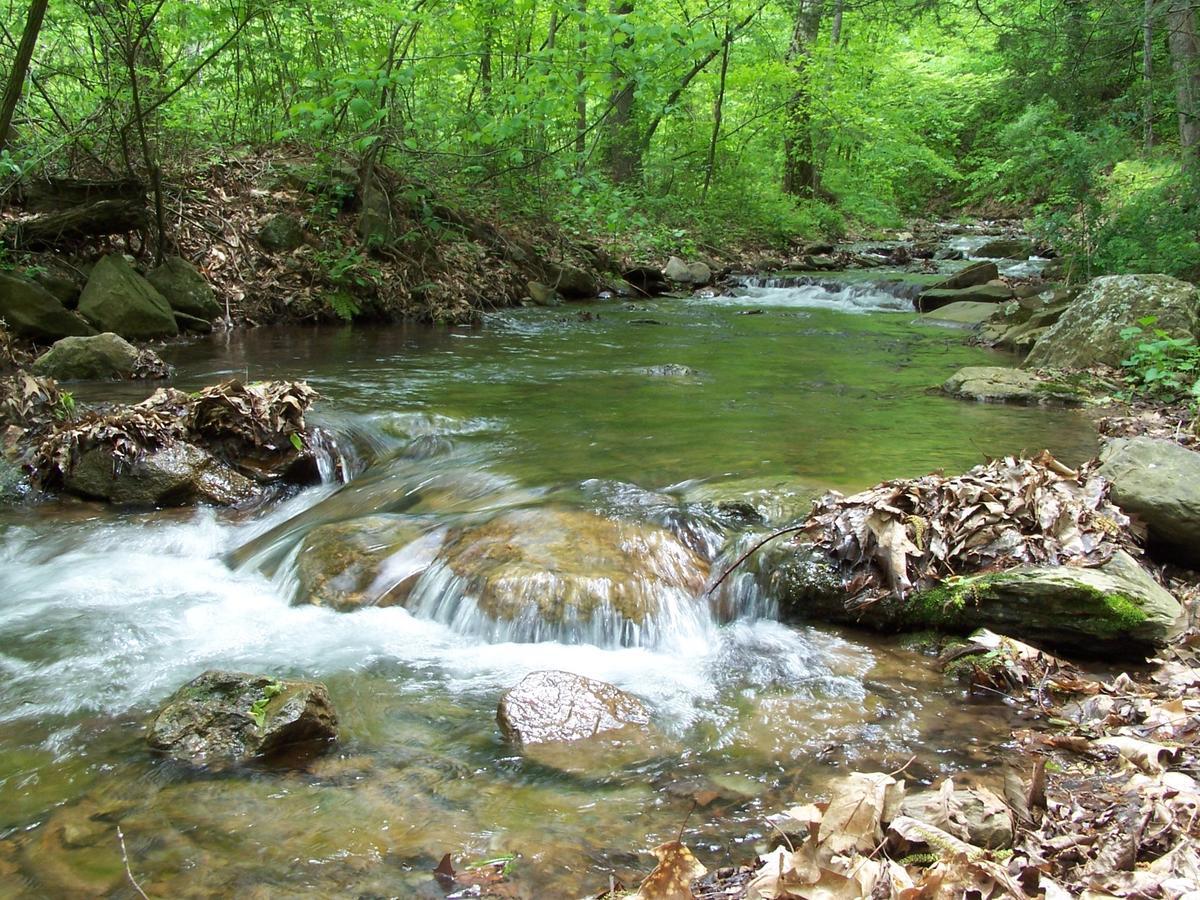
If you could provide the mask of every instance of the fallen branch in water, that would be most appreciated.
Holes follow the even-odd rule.
[[[124,866],[128,879],[133,887],[144,900],[151,900],[141,887],[132,873],[122,830],[118,824],[116,830],[121,850]]]
[[[727,568],[717,580],[706,592],[705,596],[711,595],[727,578],[735,570],[760,548],[774,539],[787,534],[804,530],[808,525],[802,524],[778,530],[760,540],[738,558],[732,565]]]

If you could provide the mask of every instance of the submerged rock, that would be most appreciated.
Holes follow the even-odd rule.
[[[269,676],[209,670],[178,690],[159,710],[149,726],[147,741],[153,749],[179,761],[202,766],[216,766],[244,763],[260,758],[270,758],[286,752],[299,755],[320,753],[337,737],[337,717],[325,686],[315,682],[278,680]]]
[[[51,341],[70,336],[94,335],[96,331],[82,319],[64,307],[57,298],[35,282],[6,273],[0,272],[0,317],[11,331],[28,338],[40,341]]]
[[[1200,567],[1200,453],[1185,448],[1172,441],[1145,437],[1113,439],[1102,451],[1099,473],[1111,481],[1111,499],[1126,512],[1139,518],[1146,524],[1153,549],[1192,568]]]
[[[140,340],[176,336],[179,330],[169,303],[152,285],[138,274],[120,254],[109,254],[101,259],[94,267],[79,301],[79,312],[92,324],[101,330],[114,332],[128,339]]]
[[[259,487],[251,480],[217,459],[210,453],[192,444],[180,442],[146,454],[131,466],[119,468],[111,449],[100,447],[85,452],[65,478],[65,487],[70,492],[87,498],[100,499],[119,505],[146,507],[184,506],[203,503],[221,506],[233,505],[254,498]]]
[[[942,391],[957,398],[985,402],[993,402],[1032,405],[1080,405],[1087,402],[1089,396],[1083,389],[1064,382],[1045,379],[1026,371],[1001,367],[966,367],[953,374],[942,386]]]
[[[505,739],[521,746],[541,743],[576,741],[595,737],[603,733],[647,725],[650,720],[647,710],[637,698],[610,684],[562,671],[533,672],[502,696],[497,711],[497,721]]]
[[[636,371],[642,374],[657,377],[694,377],[700,374],[698,371],[685,365],[679,364],[660,364],[641,368]]]
[[[1145,658],[1174,637],[1182,607],[1123,550],[1100,567],[1054,566],[1024,566],[1000,572],[949,579],[936,589],[910,595],[903,599],[886,598],[848,608],[849,595],[832,564],[816,549],[802,544],[785,552],[784,558],[771,568],[770,581],[785,610],[800,617],[859,625],[887,631],[933,628],[964,635],[982,626],[1035,643],[1086,656],[1109,655],[1120,658]]]
[[[115,333],[108,332],[95,336],[62,338],[34,361],[32,371],[38,375],[53,378],[60,381],[128,379],[136,377],[142,365],[139,350]],[[146,351],[149,355],[147,363],[157,363],[156,369],[166,372],[165,364],[151,351]]]
[[[1155,321],[1151,329],[1162,330],[1173,337],[1194,338],[1200,333],[1200,293],[1194,285],[1165,275],[1121,275],[1096,278],[1070,304],[1055,324],[1038,339],[1024,364],[1027,368],[1084,368],[1099,364],[1118,367],[1129,351],[1129,342],[1121,337],[1121,330],[1139,325],[1139,320],[1152,317]]]
[[[444,594],[418,598],[417,608],[442,620],[469,618],[474,607],[491,621],[495,636],[515,640],[558,638],[640,644],[653,636],[664,619],[698,616],[709,564],[667,530],[652,525],[614,520],[583,511],[546,508],[513,510],[451,536],[439,560],[460,583],[463,603],[449,610]]]
[[[432,560],[435,545],[425,552],[413,554],[410,559],[400,560],[388,571],[387,562],[423,535],[426,529],[420,521],[408,517],[379,515],[321,526],[309,532],[302,543],[297,562],[297,573],[300,589],[295,602],[329,607],[341,611],[350,611],[370,606],[391,606],[404,601],[416,580]]]

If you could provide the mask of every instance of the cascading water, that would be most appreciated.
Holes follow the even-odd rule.
[[[1046,446],[1071,463],[1091,453],[1091,428],[1065,411],[966,406],[926,392],[951,369],[993,359],[902,314],[847,315],[835,307],[795,310],[747,297],[630,307],[504,312],[481,330],[260,331],[172,348],[178,387],[190,390],[249,359],[282,377],[308,377],[327,399],[318,417],[337,445],[321,445],[323,482],[266,509],[134,512],[69,501],[0,510],[0,873],[25,896],[101,896],[128,889],[115,824],[120,823],[132,869],[152,896],[235,896],[257,889],[288,896],[419,895],[443,852],[473,859],[518,852],[524,896],[580,896],[636,869],[630,851],[679,836],[698,849],[755,841],[763,810],[787,807],[843,765],[900,768],[923,778],[990,755],[1009,731],[995,709],[982,718],[920,653],[875,637],[783,624],[750,559],[710,598],[706,588],[759,534],[802,515],[814,490],[860,488],[885,478],[966,466],[1017,447]],[[162,763],[143,744],[143,721],[170,692],[210,667],[326,682],[342,723],[338,747],[302,772],[253,768],[209,778]],[[494,720],[497,698],[530,671],[559,668],[613,683],[643,699],[654,715],[647,746],[620,757],[609,746],[572,748],[567,769],[501,743]],[[343,568],[353,569],[353,612],[311,604],[313,570],[341,591]],[[646,375],[662,363],[688,367],[695,378]],[[718,799],[688,819],[699,792]]]

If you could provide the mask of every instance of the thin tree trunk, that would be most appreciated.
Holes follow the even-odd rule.
[[[587,37],[587,0],[581,0],[578,4],[578,59],[576,71],[576,85],[575,108],[576,115],[575,130],[575,142],[576,166],[577,172],[582,172],[586,155],[586,139],[588,127],[587,115],[586,64],[588,42]]]
[[[819,175],[815,164],[810,106],[812,90],[809,70],[813,46],[818,36],[821,14],[821,0],[799,0],[792,42],[787,56],[795,73],[798,86],[788,106],[784,138],[784,167],[782,188],[785,193],[800,197],[816,197],[819,185]]]
[[[1154,131],[1153,120],[1154,112],[1153,89],[1153,19],[1155,0],[1145,0],[1143,28],[1143,89],[1145,93],[1143,103],[1144,133],[1144,147],[1148,152],[1154,145]]]
[[[1194,10],[1191,4],[1194,0],[1171,0],[1167,13],[1169,34],[1168,45],[1176,83],[1176,96],[1183,165],[1187,168],[1194,169],[1200,161],[1200,42],[1197,37]]]
[[[722,124],[723,110],[731,42],[727,23],[725,30],[725,39],[723,44],[722,59],[720,70],[718,91],[714,106],[713,126],[707,156],[705,177],[702,193],[702,199],[706,199],[714,176],[716,151]]]
[[[48,4],[48,0],[33,0],[29,8],[25,26],[9,77],[4,96],[0,106],[0,152],[6,147],[13,117],[22,92],[23,86]]]
[[[844,0],[836,0],[834,10],[830,34],[830,47],[837,48],[841,41],[844,6]],[[1148,5],[1154,0],[1147,0]]]

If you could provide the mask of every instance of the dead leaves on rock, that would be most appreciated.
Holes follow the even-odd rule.
[[[963,475],[949,478],[935,473],[921,478],[891,481],[847,498],[834,491],[817,501],[801,536],[819,546],[837,563],[856,596],[864,601],[932,588],[944,579],[958,574],[991,571],[1022,564],[1101,566],[1119,549],[1133,549],[1129,519],[1107,500],[1108,483],[1087,468],[1075,473],[1044,452],[1031,459],[1009,457],[978,466]]]
[[[230,439],[254,448],[281,449],[288,446],[292,435],[304,432],[304,415],[318,395],[304,382],[264,382],[247,385],[232,380],[202,390],[190,399],[187,418],[188,429],[194,434],[209,441]]]

